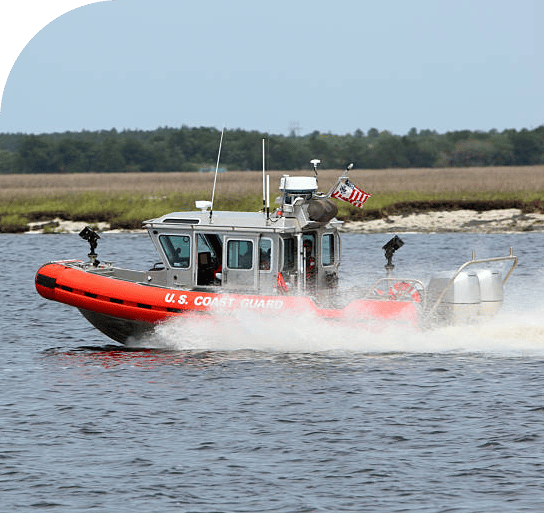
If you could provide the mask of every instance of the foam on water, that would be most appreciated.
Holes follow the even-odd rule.
[[[473,324],[460,326],[446,326],[424,331],[409,330],[404,326],[383,326],[371,329],[349,323],[330,322],[311,314],[266,316],[254,311],[237,310],[229,313],[219,312],[212,316],[189,316],[175,319],[158,327],[153,335],[143,340],[132,342],[133,347],[143,346],[170,350],[221,351],[250,350],[293,353],[350,352],[375,354],[400,353],[479,353],[508,356],[544,356],[544,324],[539,310],[522,313],[503,313],[492,319]]]

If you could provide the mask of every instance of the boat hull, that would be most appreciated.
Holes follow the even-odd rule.
[[[132,339],[139,339],[148,334],[152,333],[156,324],[135,320],[125,319],[80,308],[79,310],[84,317],[95,327],[104,334],[115,341],[125,345]]]
[[[37,292],[45,298],[76,307],[89,322],[113,340],[125,344],[130,338],[143,336],[153,330],[157,324],[186,315],[209,315],[221,311],[249,310],[272,316],[288,315],[292,316],[301,313],[309,313],[325,319],[372,327],[387,325],[393,322],[416,328],[418,321],[418,312],[415,304],[407,301],[386,301],[367,299],[355,299],[341,309],[319,307],[311,298],[305,296],[279,295],[266,296],[251,294],[226,294],[193,290],[173,289],[118,279],[107,275],[108,269],[98,270],[76,261],[46,263],[38,271],[35,282]]]

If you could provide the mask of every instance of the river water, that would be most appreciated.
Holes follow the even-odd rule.
[[[54,259],[85,258],[89,246],[75,235],[0,235],[0,251],[4,264],[0,372],[0,502],[2,511],[191,512],[331,512],[348,511],[421,512],[542,511],[544,494],[544,406],[543,233],[495,235],[457,234],[400,234],[405,244],[396,254],[397,274],[429,276],[432,270],[452,269],[476,252],[477,257],[507,254],[512,245],[521,262],[507,286],[504,308],[495,320],[464,328],[443,328],[423,333],[367,333],[340,326],[328,329],[312,319],[277,319],[272,323],[241,313],[235,325],[226,320],[167,325],[137,347],[124,348],[111,342],[88,324],[75,309],[41,299],[34,290],[34,276],[40,264]],[[390,236],[346,234],[343,238],[344,269],[340,281],[345,287],[370,280],[369,274],[383,272],[383,245]],[[148,269],[156,260],[148,237],[132,234],[103,234],[98,247],[99,258]]]

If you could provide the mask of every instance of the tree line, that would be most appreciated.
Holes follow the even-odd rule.
[[[272,135],[256,131],[246,131],[239,129],[225,131],[220,162],[221,167],[233,170],[262,170],[262,139],[266,140],[267,168],[279,170],[308,169],[310,159],[319,158],[324,168],[341,169],[351,162],[361,169],[452,167],[529,165],[544,164],[544,125],[532,130],[477,131],[463,130],[439,134],[435,131],[411,129],[406,135],[401,136],[372,128],[366,133],[358,129],[352,134],[338,135],[316,131],[306,135]],[[164,127],[149,131],[125,130],[120,132],[114,130],[70,132],[34,135],[20,134],[0,134],[0,173],[48,173],[196,171],[215,167],[221,132],[214,128],[205,127],[193,128],[183,126],[179,128]]]

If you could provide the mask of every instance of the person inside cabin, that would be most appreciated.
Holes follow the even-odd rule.
[[[316,273],[316,263],[315,258],[312,253],[313,247],[311,240],[305,240],[303,244],[304,248],[305,265],[306,275],[306,281],[308,285],[312,285],[315,283]]]
[[[222,264],[220,264],[218,268],[214,271],[214,280],[216,284],[221,284],[222,278]]]
[[[260,270],[270,270],[270,257],[271,251],[270,249],[266,250],[263,250],[263,248],[260,248],[260,262],[259,266]]]
[[[239,269],[251,269],[252,265],[252,248],[253,246],[251,242],[247,241],[241,241],[240,247],[239,264]]]

